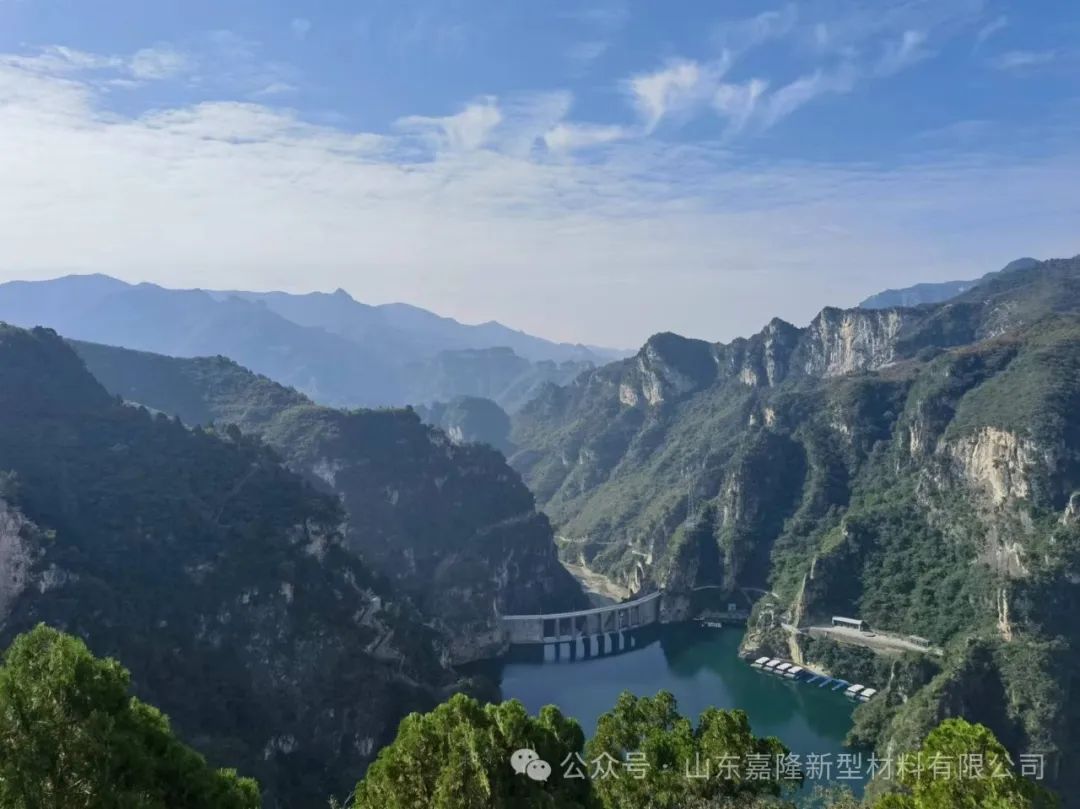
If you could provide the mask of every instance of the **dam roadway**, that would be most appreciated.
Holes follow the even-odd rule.
[[[498,620],[509,643],[515,645],[559,643],[589,637],[596,637],[659,623],[662,591],[654,592],[625,602],[569,612],[527,615],[502,615]]]

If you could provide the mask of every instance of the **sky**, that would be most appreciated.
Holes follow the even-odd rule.
[[[406,301],[470,323],[494,320],[549,338],[631,349],[659,330],[719,341],[756,332],[774,315],[804,325],[825,305],[852,305],[880,288],[978,276],[1020,256],[1051,257],[1080,254],[1080,4],[1069,0],[802,0],[798,3],[709,0],[416,0],[0,0],[0,281],[93,272],[168,286],[306,291],[342,288],[366,303]]]

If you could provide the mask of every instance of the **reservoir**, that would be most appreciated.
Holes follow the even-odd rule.
[[[755,736],[776,736],[804,762],[809,754],[828,755],[834,763],[839,754],[852,752],[843,746],[854,705],[840,693],[762,673],[738,657],[738,648],[743,632],[741,628],[712,629],[689,623],[658,626],[637,637],[638,647],[618,654],[587,658],[553,660],[550,647],[545,661],[541,647],[515,647],[507,658],[492,663],[485,673],[499,681],[504,699],[517,698],[533,713],[551,703],[580,722],[587,737],[593,734],[599,716],[611,708],[622,691],[628,690],[639,696],[651,696],[664,689],[676,697],[680,712],[695,723],[699,714],[709,706],[747,711]],[[831,779],[823,774],[808,783],[805,792]],[[857,788],[859,783],[840,778],[833,771],[831,781]]]

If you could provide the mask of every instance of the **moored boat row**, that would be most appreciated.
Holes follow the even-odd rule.
[[[828,686],[837,691],[843,688],[845,696],[851,699],[867,703],[878,691],[859,684],[852,684],[844,680],[813,672],[790,661],[763,656],[756,659],[750,663],[751,667],[766,672],[789,679],[800,680],[823,688]]]

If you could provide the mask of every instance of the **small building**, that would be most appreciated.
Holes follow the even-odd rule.
[[[793,665],[792,667],[788,669],[785,673],[785,677],[789,678],[794,679],[800,676],[805,670],[802,666]]]
[[[856,619],[839,616],[832,616],[832,625],[835,627],[853,629],[860,631],[866,631],[867,627],[866,622],[860,619]]]
[[[756,668],[760,668],[769,661],[769,657],[765,656],[764,657],[760,657],[753,662],[751,666]]]
[[[845,696],[849,697],[854,698],[864,689],[864,686],[857,684],[853,685],[846,689]]]
[[[863,702],[866,702],[877,693],[877,690],[872,688],[866,688],[856,697]]]
[[[785,662],[776,666],[773,670],[777,673],[783,673],[787,671],[792,665],[791,663]]]
[[[763,668],[766,670],[770,670],[781,662],[779,659],[771,659],[766,663],[764,664]]]

